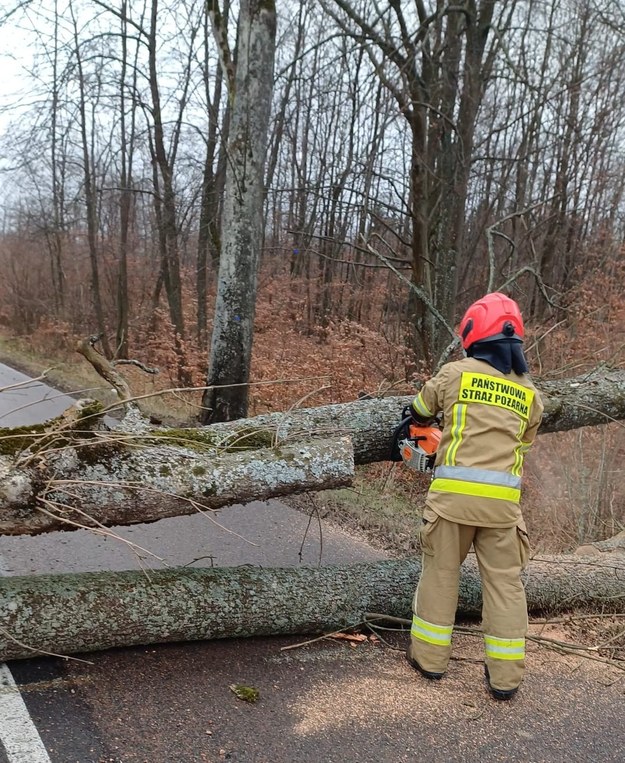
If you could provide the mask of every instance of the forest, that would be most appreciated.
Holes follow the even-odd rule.
[[[236,379],[245,390],[244,415],[345,401],[365,395],[408,394],[444,360],[455,356],[454,328],[467,305],[487,291],[503,290],[519,302],[527,323],[526,351],[534,376],[550,381],[576,376],[600,367],[622,368],[624,343],[623,254],[625,166],[625,10],[618,0],[465,0],[459,2],[339,0],[223,3],[188,0],[32,0],[10,3],[0,14],[5,59],[17,73],[14,88],[3,95],[0,152],[2,223],[0,234],[0,332],[52,358],[66,357],[80,338],[97,334],[103,354],[113,360],[135,359],[160,371],[150,389],[224,383],[213,371],[217,330],[226,313],[247,332],[251,357]],[[619,532],[625,519],[617,468],[623,448],[622,425],[558,435],[528,464],[529,522],[535,509],[552,522],[570,529],[552,545],[558,549]],[[257,192],[263,219],[239,222],[228,206],[227,185]],[[276,22],[255,48],[243,12]],[[234,271],[225,258],[244,228],[252,242]],[[235,167],[260,171],[261,183],[242,183]],[[237,283],[236,297],[223,306],[225,276]],[[206,399],[197,394],[196,418],[206,419]],[[248,110],[236,115],[245,92]],[[556,450],[570,457],[548,459]]]

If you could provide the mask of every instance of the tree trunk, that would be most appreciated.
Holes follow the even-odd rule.
[[[87,227],[87,237],[90,263],[91,267],[91,289],[95,319],[105,356],[109,359],[112,355],[108,337],[100,282],[99,257],[97,242],[98,225],[97,192],[93,158],[90,152],[87,119],[86,80],[83,68],[82,55],[78,37],[78,26],[72,10],[72,18],[78,79],[80,127],[83,167],[84,197]],[[91,130],[95,129],[92,123]]]
[[[212,425],[210,431],[233,434],[238,431],[269,430],[276,433],[281,441],[305,432],[310,436],[324,436],[348,433],[353,439],[355,463],[362,464],[389,459],[393,431],[399,422],[402,408],[410,403],[414,397],[387,397],[295,410],[285,413],[263,414],[250,419]],[[533,379],[542,394],[545,409],[539,433],[548,433],[598,425],[625,419],[625,371],[597,369],[581,376],[546,382]]]
[[[276,24],[275,3],[249,0],[241,3],[238,31],[238,52],[222,224],[222,242],[207,387],[203,400],[203,424],[240,418],[247,415],[248,389],[257,288],[257,278],[263,231],[263,178],[273,82]]]
[[[227,128],[226,121],[228,117],[227,111],[220,127],[219,120],[224,74],[221,65],[217,67],[212,95],[210,88],[210,74],[211,69],[209,45],[209,2],[204,6],[204,38],[203,42],[204,60],[202,70],[204,96],[207,105],[208,119],[205,156],[198,226],[198,235],[196,265],[196,288],[197,304],[196,331],[199,347],[205,347],[207,334],[207,306],[209,257],[212,268],[219,263],[220,242],[221,234],[218,217],[220,190],[217,174],[215,170],[215,159],[220,131],[222,141],[226,140]],[[225,5],[222,22],[226,26],[229,13],[229,2]]]
[[[181,386],[190,386],[192,382],[184,342],[186,332],[182,288],[179,237],[179,213],[175,182],[176,157],[190,85],[188,70],[192,53],[188,52],[187,67],[178,98],[178,113],[173,125],[168,125],[163,115],[162,100],[159,81],[158,41],[158,22],[159,0],[152,0],[150,12],[150,26],[147,41],[149,68],[149,85],[152,102],[150,110],[151,122],[148,140],[153,166],[154,206],[158,229],[158,238],[161,255],[161,266],[157,288],[154,295],[154,308],[158,307],[158,298],[161,286],[164,286],[168,301],[170,321],[174,330],[173,342],[177,360],[177,376]],[[197,30],[192,27],[188,45],[192,48]],[[171,130],[170,142],[166,146],[166,136],[169,132],[168,126]]]
[[[131,40],[128,29],[127,6],[129,0],[122,0],[120,25],[121,61],[119,96],[119,131],[120,149],[119,153],[120,171],[119,218],[119,261],[117,277],[117,318],[115,355],[117,359],[127,359],[129,350],[130,316],[130,304],[128,274],[128,263],[130,252],[130,233],[134,226],[133,211],[135,204],[133,197],[133,178],[137,128],[137,99],[133,95],[128,103],[126,91],[129,86],[134,95],[137,91],[137,68],[129,59],[129,44]],[[130,71],[129,83],[127,80]]]
[[[367,611],[402,617],[411,617],[411,599],[420,574],[420,561],[413,559],[316,568],[263,569],[248,567],[198,569],[184,568],[153,572],[89,573],[2,578],[0,584],[0,660],[35,657],[39,650],[64,654],[143,644],[249,636],[318,633],[361,623]],[[573,556],[533,559],[526,586],[529,610],[542,613],[554,613],[575,608],[621,611],[625,595],[625,558],[613,557],[588,564]],[[476,561],[470,557],[463,567],[460,586],[459,611],[473,615],[480,613],[481,589]]]

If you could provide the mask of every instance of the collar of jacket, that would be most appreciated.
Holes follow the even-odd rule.
[[[504,374],[509,374],[513,371],[520,376],[528,372],[528,366],[523,352],[521,340],[511,339],[502,339],[500,340],[474,343],[467,351],[467,355],[486,362]]]

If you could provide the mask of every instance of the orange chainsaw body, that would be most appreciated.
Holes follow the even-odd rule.
[[[420,426],[410,422],[408,429],[408,436],[403,439],[400,443],[400,451],[401,457],[406,466],[421,472],[431,471],[436,453],[439,446],[442,434],[440,428],[429,426]]]

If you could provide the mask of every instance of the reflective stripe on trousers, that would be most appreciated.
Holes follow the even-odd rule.
[[[413,637],[431,644],[447,647],[451,645],[453,625],[445,626],[437,625],[426,621],[416,615],[413,615],[411,634]]]
[[[525,638],[509,639],[496,637],[484,634],[484,639],[485,653],[488,658],[498,660],[521,660],[525,658]]]

